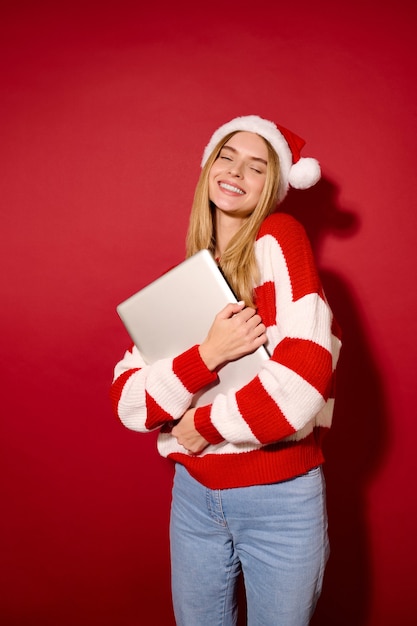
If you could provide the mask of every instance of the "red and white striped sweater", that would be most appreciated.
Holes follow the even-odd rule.
[[[290,479],[324,462],[321,448],[322,432],[331,426],[334,400],[334,377],[341,344],[340,332],[325,298],[315,265],[310,245],[303,227],[288,214],[277,213],[268,217],[261,226],[255,245],[261,280],[255,291],[257,308],[267,329],[267,347],[271,356],[257,376],[241,389],[216,396],[212,404],[197,408],[195,415],[195,427],[210,444],[199,456],[191,456],[170,433],[170,423],[180,418],[189,407],[194,393],[216,379],[216,374],[209,371],[199,356],[198,345],[173,359],[163,359],[151,365],[146,364],[134,346],[115,367],[111,396],[115,412],[126,427],[144,433],[160,428],[158,447],[160,454],[184,465],[197,480],[209,488],[218,489],[269,483]]]

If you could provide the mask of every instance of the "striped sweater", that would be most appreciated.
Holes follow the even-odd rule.
[[[195,393],[217,378],[216,373],[208,370],[200,357],[198,346],[192,346],[185,352],[172,359],[163,359],[151,365],[145,363],[136,347],[129,350],[115,368],[111,392],[112,403],[116,414],[127,428],[142,432],[159,429],[158,448],[160,454],[184,465],[193,477],[209,488],[220,489],[276,482],[300,475],[323,462],[321,444],[323,432],[331,426],[334,401],[334,376],[341,344],[339,330],[323,293],[309,242],[302,226],[288,214],[274,213],[263,222],[255,243],[256,256],[260,271],[260,281],[255,290],[257,308],[267,329],[267,348],[271,356],[254,379],[240,389],[217,395],[211,405],[196,408],[195,427],[210,444],[199,456],[190,455],[170,433],[172,422],[180,418],[189,407]]]

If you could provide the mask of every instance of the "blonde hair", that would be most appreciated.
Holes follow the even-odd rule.
[[[262,137],[268,147],[268,162],[265,183],[257,205],[231,240],[219,261],[222,271],[239,300],[244,300],[247,306],[255,306],[254,297],[254,287],[259,281],[259,272],[255,256],[254,243],[262,222],[276,208],[280,174],[279,161],[278,156],[268,141]],[[215,233],[214,212],[209,197],[209,173],[213,163],[217,159],[222,148],[238,130],[225,136],[216,146],[203,167],[195,192],[186,240],[186,254],[187,258],[202,249],[209,249],[214,255],[215,249]]]

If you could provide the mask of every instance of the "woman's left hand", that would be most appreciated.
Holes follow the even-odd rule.
[[[173,427],[171,433],[177,440],[179,444],[183,446],[186,450],[192,454],[198,454],[208,446],[209,442],[196,430],[194,422],[194,416],[196,409],[193,408],[186,411],[186,412],[179,422]]]

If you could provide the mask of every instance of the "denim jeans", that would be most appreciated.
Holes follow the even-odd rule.
[[[324,477],[320,466],[299,477],[281,483],[213,491],[203,486],[191,477],[182,465],[177,464],[174,482],[170,529],[173,604],[177,626],[233,626],[237,619],[236,582],[242,570],[246,595],[248,626],[307,626],[321,591],[323,576],[329,550],[328,543]]]

